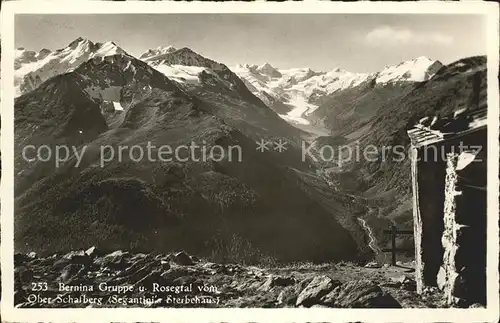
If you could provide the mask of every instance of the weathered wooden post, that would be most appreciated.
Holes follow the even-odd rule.
[[[392,235],[391,236],[391,248],[383,248],[382,251],[385,252],[391,252],[391,263],[394,267],[396,264],[396,256],[397,252],[410,251],[414,249],[412,248],[406,248],[402,247],[398,248],[396,246],[396,238],[398,234],[413,234],[413,230],[398,230],[398,229],[393,223],[388,230],[383,230],[384,233]]]

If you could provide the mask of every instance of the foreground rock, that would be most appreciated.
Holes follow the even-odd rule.
[[[308,307],[316,304],[320,303],[321,298],[327,294],[342,283],[338,281],[334,281],[330,278],[326,276],[319,276],[314,278],[300,294],[297,299],[296,305],[299,306],[303,305]]]
[[[342,288],[338,290],[338,295],[335,296],[335,303],[338,307],[351,308],[401,308],[401,305],[390,295],[382,291],[382,290],[378,285],[371,281],[367,280],[360,280],[346,283]]]
[[[359,276],[364,267],[351,266],[320,265],[302,269],[291,267],[262,268],[235,264],[218,264],[199,259],[182,251],[170,254],[154,254],[134,253],[120,250],[109,253],[94,248],[43,257],[33,254],[15,254],[15,302],[17,307],[47,307],[51,308],[92,307],[327,307],[350,308],[397,308],[402,306],[389,292],[382,290],[377,281],[352,279]],[[415,295],[407,288],[401,289],[412,282],[406,278],[393,290],[397,293],[405,293],[406,297]],[[365,269],[369,274],[377,269]]]

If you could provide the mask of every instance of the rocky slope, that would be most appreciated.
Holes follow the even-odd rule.
[[[478,57],[467,58],[446,66],[424,56],[392,66],[387,66],[379,72],[371,74],[355,74],[340,70],[324,73],[318,73],[305,69],[294,69],[292,75],[268,65],[259,67],[250,65],[238,66],[235,70],[246,82],[248,87],[291,124],[307,124],[311,128],[323,129],[322,134],[316,137],[312,144],[318,150],[324,146],[332,147],[335,155],[340,148],[362,151],[369,146],[377,148],[376,160],[366,161],[362,155],[347,161],[343,160],[346,156],[338,155],[331,161],[321,162],[321,167],[333,186],[341,191],[351,193],[368,211],[363,213],[363,217],[374,230],[378,241],[383,246],[388,240],[382,232],[391,222],[401,227],[412,228],[409,159],[394,161],[394,146],[406,153],[409,142],[405,131],[423,117],[434,114],[443,116],[455,111],[478,109],[484,107],[486,100],[486,74],[484,58]],[[299,93],[301,97],[301,104],[290,104],[290,97]],[[403,239],[397,243],[410,246],[412,241]],[[381,155],[383,149],[388,149],[389,154]],[[283,102],[287,103],[286,107],[280,106]]]
[[[16,149],[16,213],[15,232],[16,250],[44,252],[76,249],[98,240],[109,249],[130,248],[136,251],[184,249],[191,252],[221,260],[236,252],[242,261],[269,257],[284,261],[302,260],[321,261],[348,259],[366,260],[371,254],[363,229],[349,210],[350,199],[339,193],[329,192],[327,184],[314,171],[313,164],[300,161],[300,151],[293,141],[299,131],[285,122],[251,93],[235,75],[223,65],[203,58],[187,49],[167,54],[163,59],[171,63],[179,63],[186,59],[209,67],[217,76],[206,75],[202,86],[186,87],[170,79],[147,64],[124,54],[93,58],[71,72],[51,78],[32,91],[16,99],[15,105]],[[28,161],[22,158],[22,147],[43,144],[54,147],[64,144],[79,152],[85,151],[81,159],[72,154],[57,166],[54,155],[44,161]],[[190,158],[188,148],[181,153],[182,160],[158,160],[158,147],[168,145],[174,148],[192,143],[209,147],[222,146],[215,159]],[[288,140],[287,150],[281,153],[273,150],[262,153],[256,151],[255,140],[278,138]],[[137,161],[128,151],[119,159],[116,155],[119,147],[146,146],[152,144],[151,153],[155,160]],[[231,155],[228,147],[240,146],[244,159]],[[115,156],[102,164],[103,155],[108,158],[112,147]],[[108,147],[105,155],[101,147]]]
[[[361,86],[334,94],[325,100],[313,115],[332,131],[332,138],[344,145],[353,147],[358,146],[361,152],[367,146],[377,147],[378,154],[371,161],[360,158],[358,162],[344,163],[342,175],[333,175],[353,192],[363,192],[371,208],[378,209],[374,214],[378,214],[377,218],[388,219],[400,227],[413,228],[412,217],[410,163],[408,150],[409,140],[406,131],[424,117],[436,115],[441,117],[456,113],[464,113],[485,108],[487,103],[486,92],[486,57],[469,57],[442,67],[428,81],[412,84],[396,84],[380,87],[374,84]],[[368,224],[377,231],[379,240],[383,239],[380,225],[387,226],[387,221],[377,224],[378,220],[367,216]],[[386,154],[382,155],[382,149],[386,149]],[[403,158],[396,151],[402,152]],[[348,177],[348,181],[341,180]]]
[[[225,263],[215,263],[181,252],[166,254],[159,253],[137,254],[119,250],[108,254],[93,247],[85,251],[74,251],[64,254],[55,254],[41,257],[33,253],[15,255],[15,303],[17,307],[29,308],[44,307],[233,307],[309,307],[364,308],[439,307],[444,304],[435,289],[428,288],[422,296],[415,293],[415,283],[411,277],[412,268],[405,266],[390,267],[370,266],[362,267],[349,263],[314,265],[305,263],[284,266],[270,265],[263,267]],[[39,291],[32,289],[32,282],[47,282]]]
[[[408,144],[406,129],[424,116],[484,107],[486,101],[485,60],[480,57],[465,59],[446,66],[424,57],[394,65],[372,74],[352,73],[339,69],[327,72],[316,72],[309,69],[277,69],[270,65],[242,65],[232,68],[202,56],[188,48],[160,47],[146,51],[138,60],[125,53],[113,43],[97,44],[78,38],[66,48],[50,53],[19,50],[16,62],[19,86],[28,92],[16,99],[16,208],[16,233],[20,238],[17,248],[22,251],[57,251],[81,248],[96,240],[104,242],[109,249],[128,247],[135,251],[147,251],[160,245],[163,252],[179,248],[205,256],[224,259],[236,250],[241,259],[276,258],[281,261],[310,260],[317,262],[344,259],[367,261],[372,255],[362,223],[372,228],[380,246],[385,243],[381,230],[391,222],[411,227],[410,178],[408,159],[394,163],[390,158],[346,163],[301,161],[300,140],[309,136],[305,131],[318,130],[313,146],[369,145],[383,147]],[[237,145],[244,150],[244,161],[236,163],[225,158],[216,161],[190,162],[136,162],[128,154],[118,163],[114,160],[101,166],[99,146],[147,146],[148,142],[176,147],[194,142],[227,147]],[[23,160],[19,151],[29,143],[37,146],[48,143],[53,148],[63,143],[77,150],[87,149],[82,160],[72,156],[56,167],[54,157],[46,162]],[[278,153],[273,146],[264,153],[257,152],[255,143],[263,139],[277,143],[278,139],[287,142],[286,150]],[[83,229],[90,233],[86,241],[74,237]],[[55,227],[65,228],[63,237]],[[42,238],[48,235],[57,237],[51,240]]]

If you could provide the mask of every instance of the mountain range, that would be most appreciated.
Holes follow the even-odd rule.
[[[339,69],[319,73],[307,68],[279,69],[267,64],[259,66],[246,64],[230,67],[205,57],[188,48],[157,47],[135,58],[113,42],[97,43],[79,37],[66,47],[53,52],[44,49],[39,52],[17,49],[15,63],[15,83],[18,96],[15,101],[16,199],[15,241],[17,250],[47,252],[82,248],[96,243],[111,250],[122,248],[167,251],[183,249],[193,254],[220,259],[238,251],[255,261],[268,257],[283,261],[369,260],[373,255],[361,218],[372,227],[380,243],[385,243],[380,230],[392,222],[411,225],[408,160],[397,164],[386,161],[351,163],[340,167],[334,162],[317,162],[310,158],[303,159],[303,140],[314,146],[326,143],[333,145],[408,145],[405,131],[418,119],[429,114],[444,114],[460,109],[477,109],[485,106],[486,58],[473,56],[448,65],[423,57],[386,67],[377,73],[354,73]],[[137,162],[129,155],[118,161],[100,165],[100,147],[146,146],[150,144],[177,146],[204,142],[207,146],[242,147],[244,158],[237,162],[228,158],[229,148],[216,160],[200,161]],[[56,147],[63,144],[87,151],[80,162],[73,156],[57,168],[53,156],[46,161],[26,161],[20,151],[29,144]],[[256,143],[263,140],[274,144],[279,140],[287,143],[286,150],[269,149],[259,153]]]
[[[334,93],[359,86],[365,83],[373,83],[383,87],[389,84],[399,84],[421,82],[428,80],[444,65],[438,61],[434,61],[426,57],[419,57],[412,60],[403,62],[393,66],[386,66],[382,71],[374,73],[353,73],[339,68],[326,72],[317,72],[307,68],[277,69],[266,63],[260,66],[245,64],[234,67],[235,72],[244,79],[249,89],[276,111],[281,114],[284,119],[293,123],[302,124],[309,124],[308,116],[319,107],[318,100]]]

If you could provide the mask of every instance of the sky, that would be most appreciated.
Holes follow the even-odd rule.
[[[246,63],[260,65],[267,62],[278,68],[308,67],[318,71],[326,71],[336,68],[342,68],[354,72],[373,72],[381,70],[387,65],[391,65],[420,56],[426,56],[446,64],[461,58],[486,53],[486,23],[484,18],[478,15],[408,14],[197,14],[79,14],[26,15],[16,15],[15,30],[15,46],[33,50],[47,48],[53,50],[65,47],[76,38],[83,37],[95,42],[113,41],[130,54],[138,57],[148,49],[166,45],[171,45],[177,48],[188,47],[202,55],[230,66]]]

